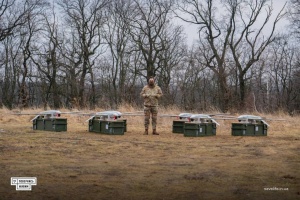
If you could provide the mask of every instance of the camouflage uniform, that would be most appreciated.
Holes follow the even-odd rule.
[[[145,119],[144,126],[145,124],[145,129],[148,129],[149,126],[150,114],[152,114],[152,128],[155,129],[156,129],[157,118],[158,108],[158,99],[163,95],[162,92],[161,88],[155,84],[154,86],[147,85],[142,89],[141,94],[141,95],[144,99],[144,109]]]

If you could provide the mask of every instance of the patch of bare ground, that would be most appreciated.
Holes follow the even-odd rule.
[[[8,110],[0,110],[0,152],[1,156],[0,167],[0,199],[234,199],[298,199],[300,195],[299,173],[300,165],[300,136],[300,117],[281,116],[288,121],[271,121],[267,137],[237,137],[231,136],[231,121],[219,121],[216,136],[192,138],[172,133],[172,118],[160,118],[158,126],[159,136],[143,135],[143,117],[127,117],[128,132],[124,135],[114,136],[87,132],[88,124],[84,121],[89,117],[69,115],[65,115],[68,119],[68,132],[33,131],[30,120],[33,116],[20,116],[10,115]],[[10,177],[37,177],[37,185],[32,187],[32,191],[16,191],[16,187],[10,185]]]

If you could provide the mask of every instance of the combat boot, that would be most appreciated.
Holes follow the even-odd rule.
[[[144,135],[148,135],[148,129],[145,129]]]
[[[156,129],[153,129],[153,135],[158,135],[160,134],[156,132]]]

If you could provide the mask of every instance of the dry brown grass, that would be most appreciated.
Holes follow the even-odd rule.
[[[180,134],[172,134],[172,118],[160,118],[158,128],[160,132],[159,136],[143,136],[143,117],[127,117],[128,125],[128,131],[122,136],[111,136],[87,132],[86,116],[65,115],[68,119],[68,132],[55,132],[33,131],[30,120],[32,116],[21,116],[11,115],[9,110],[3,109],[0,112],[0,150],[1,156],[0,169],[0,199],[298,199],[300,195],[299,173],[300,165],[299,149],[300,117],[289,117],[283,113],[276,115],[268,115],[267,117],[288,119],[285,121],[269,121],[268,137],[231,137],[231,121],[217,121],[221,124],[217,128],[217,137],[187,138]],[[38,183],[31,192],[17,191],[10,184],[10,177],[37,177]],[[123,112],[133,112],[137,109],[127,105],[118,109]],[[160,113],[179,114],[177,108],[168,108]],[[265,191],[264,188],[288,188],[288,191]],[[37,108],[34,112],[42,111]]]

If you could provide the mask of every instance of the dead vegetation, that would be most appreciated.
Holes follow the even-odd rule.
[[[231,121],[217,121],[221,124],[217,128],[217,135],[212,137],[187,138],[180,134],[172,134],[172,118],[160,118],[158,126],[160,132],[159,136],[143,136],[143,117],[127,117],[128,131],[122,136],[111,136],[87,132],[87,116],[66,115],[62,116],[68,118],[68,132],[60,132],[32,131],[30,120],[32,116],[10,115],[11,111],[3,109],[0,112],[0,150],[1,156],[0,169],[0,199],[166,199],[296,199],[300,197],[299,171],[300,167],[299,147],[300,131],[299,117],[290,117],[282,113],[265,117],[288,119],[284,121],[269,121],[270,126],[267,137],[231,137]],[[37,177],[37,186],[33,186],[32,192],[16,191],[15,186],[10,185],[10,177]],[[161,110],[161,113],[179,114],[177,109]],[[119,110],[131,112],[136,110],[127,107]],[[265,188],[274,188],[266,191]]]

